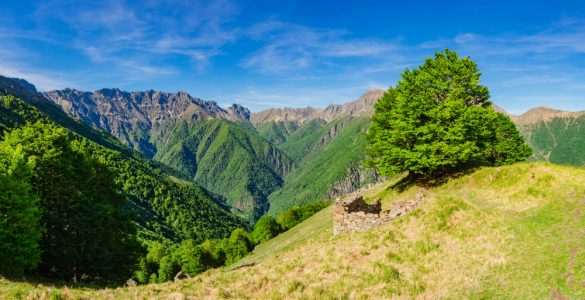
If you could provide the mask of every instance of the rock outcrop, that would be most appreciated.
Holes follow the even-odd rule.
[[[398,201],[393,203],[391,210],[382,211],[380,199],[375,199],[372,204],[368,204],[364,201],[363,196],[357,195],[351,196],[347,201],[342,201],[338,198],[334,204],[333,215],[333,231],[334,235],[345,232],[365,231],[369,229],[386,223],[400,216],[404,215],[417,208],[424,200],[424,195],[422,191],[416,194],[415,199],[404,201]]]

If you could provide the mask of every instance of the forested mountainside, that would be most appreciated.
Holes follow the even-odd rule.
[[[207,238],[219,238],[228,235],[234,228],[247,226],[246,222],[232,214],[215,201],[207,191],[196,184],[183,181],[172,177],[157,165],[119,143],[116,139],[69,117],[57,106],[42,96],[8,78],[0,76],[0,90],[3,100],[0,109],[0,131],[8,132],[25,124],[39,121],[53,122],[68,129],[73,138],[85,143],[86,155],[102,162],[113,172],[119,191],[129,199],[129,207],[136,215],[139,227],[139,235],[146,240],[162,240],[169,239],[175,241],[190,239],[201,241]]]
[[[212,101],[206,101],[192,97],[186,93],[165,93],[153,91],[139,92],[126,92],[115,89],[102,89],[92,93],[68,89],[49,92],[44,95],[61,106],[71,116],[77,118],[94,127],[99,128],[119,138],[123,143],[160,162],[177,170],[187,179],[203,186],[235,213],[249,220],[255,220],[268,209],[267,196],[282,185],[284,176],[293,168],[293,162],[287,156],[256,133],[249,122],[250,114],[249,110],[236,104],[225,110]]]
[[[196,182],[207,188],[236,212],[246,217],[256,220],[269,209],[268,195],[283,185],[283,177],[290,172],[293,167],[293,161],[253,131],[237,125],[227,120],[216,119],[194,123],[182,122],[173,127],[168,134],[155,138],[161,141],[159,149],[154,159],[186,174]]]
[[[375,182],[378,178],[372,171],[364,169],[361,165],[365,155],[365,133],[370,122],[369,117],[363,116],[353,118],[348,116],[324,124],[317,121],[311,121],[304,124],[297,132],[292,134],[287,141],[279,146],[284,152],[289,154],[292,158],[297,160],[299,167],[295,169],[285,178],[286,184],[280,189],[270,195],[270,212],[275,214],[293,205],[303,204],[318,199],[327,199],[355,191],[365,184]]]
[[[559,164],[565,164],[577,166],[585,166],[585,131],[585,112],[569,112],[557,110],[545,107],[539,107],[528,111],[520,116],[511,116],[516,125],[533,149],[533,160],[544,160]]]
[[[382,90],[372,89],[356,100],[342,105],[331,105],[324,109],[306,108],[294,109],[290,108],[272,109],[252,114],[251,120],[261,135],[272,142],[299,165],[286,177],[284,186],[270,195],[270,213],[275,214],[291,206],[303,204],[318,199],[328,199],[355,191],[366,184],[375,182],[379,179],[375,172],[363,168],[362,163],[365,156],[365,135],[373,109],[373,105],[382,94]]]
[[[195,98],[185,93],[139,92],[126,92],[115,89],[102,89],[92,93],[67,89],[45,93],[46,97],[58,104],[71,116],[114,135],[127,145],[182,174],[185,178],[200,184],[211,192],[214,197],[231,208],[233,212],[251,220],[257,219],[272,206],[271,212],[277,213],[291,206],[331,197],[346,192],[350,192],[375,179],[375,174],[369,171],[364,173],[361,164],[365,142],[363,133],[368,124],[366,116],[372,113],[375,102],[384,91],[372,89],[355,101],[341,105],[331,105],[324,109],[273,109],[252,114],[244,107],[236,105],[224,110],[214,102]],[[338,133],[341,138],[335,143]]]

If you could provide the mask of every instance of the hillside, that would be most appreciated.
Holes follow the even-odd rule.
[[[176,170],[183,178],[201,185],[210,191],[216,199],[229,207],[232,211],[252,222],[268,209],[267,195],[282,186],[283,178],[292,168],[294,164],[289,158],[259,136],[249,123],[250,110],[236,104],[224,110],[216,103],[195,98],[184,92],[168,93],[153,91],[126,92],[118,89],[104,89],[93,92],[85,92],[69,89],[44,93],[46,97],[62,107],[65,112],[89,125],[103,130],[115,136],[124,144],[159,162]]]
[[[585,166],[585,154],[582,150],[585,145],[585,112],[567,112],[544,107],[529,110],[520,116],[511,117],[523,135],[534,150],[533,159],[549,161],[553,163],[580,166]]]
[[[189,124],[184,122],[175,127],[168,135],[161,137],[159,150],[154,159],[177,170],[181,171],[194,181],[211,191],[215,193],[216,198],[223,200],[227,206],[232,208],[233,212],[250,219],[257,219],[267,211],[269,206],[268,195],[282,186],[283,182],[282,177],[290,172],[293,167],[293,163],[287,156],[253,132],[226,120],[210,120]]]
[[[377,174],[360,166],[364,158],[365,135],[373,109],[373,105],[384,92],[378,89],[371,89],[354,101],[339,105],[329,105],[326,109],[308,108],[301,108],[297,109],[289,108],[271,109],[251,114],[251,121],[263,137],[270,141],[298,165],[284,179],[284,185],[269,196],[270,204],[270,213],[275,214],[295,205],[300,205],[317,200],[328,199],[354,191],[367,184],[378,181]]]
[[[215,199],[229,207],[235,213],[249,220],[254,220],[270,209],[270,213],[276,213],[289,207],[353,191],[364,184],[375,180],[375,175],[360,167],[365,140],[363,134],[368,125],[368,116],[373,112],[373,104],[383,94],[382,90],[372,89],[354,101],[340,105],[330,105],[324,109],[312,108],[297,109],[289,108],[272,109],[252,114],[245,108],[236,104],[224,110],[214,102],[195,98],[183,92],[175,93],[166,93],[155,91],[127,92],[116,89],[106,89],[90,92],[68,89],[43,93],[46,97],[62,107],[69,115],[115,136],[124,144],[176,171],[181,178],[198,183],[211,192]],[[328,165],[327,169],[321,169],[321,165]]]
[[[377,178],[373,172],[364,169],[360,165],[364,158],[365,140],[365,132],[369,124],[369,118],[365,117],[347,117],[335,120],[327,124],[311,122],[305,124],[284,143],[278,146],[287,154],[298,162],[299,167],[293,170],[285,179],[285,185],[270,195],[270,213],[275,214],[282,211],[291,206],[305,204],[316,200],[333,198],[356,190],[365,184],[375,182]]]
[[[130,208],[135,212],[139,226],[139,235],[145,240],[158,240],[167,239],[178,241],[190,238],[199,241],[209,238],[217,238],[225,236],[237,227],[247,226],[245,222],[232,214],[216,202],[207,191],[196,184],[177,180],[163,168],[122,145],[115,138],[70,118],[58,107],[40,95],[32,92],[16,82],[4,77],[0,77],[0,87],[2,91],[0,110],[0,129],[5,132],[20,127],[24,124],[41,120],[54,122],[69,129],[79,141],[91,141],[87,146],[88,154],[104,162],[115,174],[115,179],[120,190],[130,201]]]
[[[58,290],[26,284],[3,283],[0,295],[45,295],[56,294],[71,298],[79,296],[93,298],[160,298],[188,296],[198,298],[345,298],[413,298],[537,299],[566,297],[572,299],[585,298],[585,246],[582,242],[585,237],[585,170],[542,163],[523,163],[499,168],[484,168],[450,181],[445,185],[427,189],[425,202],[414,212],[379,228],[362,233],[348,233],[333,237],[329,211],[325,210],[296,227],[296,234],[282,235],[258,248],[256,253],[243,261],[256,264],[230,270],[211,270],[195,278],[179,282],[109,290]],[[363,192],[368,198],[381,197],[385,208],[397,200],[410,198],[421,188],[416,186],[399,193],[387,188],[391,183],[386,182]]]

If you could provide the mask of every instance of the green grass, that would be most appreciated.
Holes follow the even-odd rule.
[[[269,257],[285,253],[300,244],[309,240],[322,232],[327,230],[332,226],[331,207],[329,207],[322,210],[298,225],[270,240],[258,245],[251,255],[245,257],[235,264],[231,266],[228,266],[228,269],[236,269],[242,266],[260,263]]]
[[[320,212],[291,230],[264,244],[238,264],[225,269],[210,270],[192,279],[179,282],[109,290],[61,289],[65,298],[166,298],[171,297],[269,299],[405,298],[438,299],[547,299],[559,294],[569,299],[582,299],[585,295],[585,170],[542,163],[523,163],[497,168],[484,168],[425,191],[425,200],[418,209],[383,226],[360,233],[349,233],[332,236],[330,209]],[[392,202],[412,198],[422,188],[415,186],[401,192],[388,188],[392,183],[386,182],[363,192],[368,198],[381,197],[385,208],[389,208]],[[4,281],[0,288],[0,298],[10,295],[47,295],[50,288]]]

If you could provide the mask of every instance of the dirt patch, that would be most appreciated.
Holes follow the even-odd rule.
[[[562,295],[557,289],[553,289],[551,294],[551,298],[557,300],[569,300],[569,298],[565,296]]]

